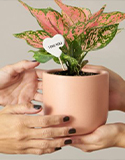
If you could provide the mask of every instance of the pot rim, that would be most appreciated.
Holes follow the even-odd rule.
[[[43,74],[46,74],[50,76],[56,76],[54,77],[58,76],[56,77],[67,78],[65,77],[70,78],[89,78],[87,77],[91,78],[89,77],[93,78],[91,77],[95,78],[93,77],[99,77],[103,75],[109,75],[108,71],[96,69],[94,68],[83,68],[80,70],[88,72],[87,71],[89,72],[98,73],[97,75],[93,75],[81,76],[69,76],[61,75],[49,74],[54,72],[57,71],[63,71],[63,69],[61,68],[57,68],[59,69],[53,69],[45,70],[44,69]]]

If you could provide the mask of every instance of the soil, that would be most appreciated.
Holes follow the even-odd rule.
[[[58,71],[50,74],[53,74],[58,75],[71,76],[87,76],[98,75],[100,73],[87,72],[80,71],[80,75],[69,75],[67,71]]]

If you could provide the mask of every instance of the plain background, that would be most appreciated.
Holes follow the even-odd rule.
[[[36,30],[40,29],[40,28],[35,19],[31,16],[29,12],[24,9],[18,2],[17,0],[0,0],[0,67],[20,61],[24,59],[32,60],[32,53],[27,53],[29,49],[34,49],[26,44],[24,40],[20,40],[15,38],[12,34],[22,32],[28,30]],[[5,160],[22,160],[20,159],[27,160],[46,160],[44,159],[53,160],[78,160],[82,159],[99,160],[107,159],[112,160],[121,160],[119,159],[125,160],[125,149],[117,148],[112,148],[94,152],[90,153],[85,153],[78,149],[71,147],[63,147],[62,151],[59,151],[55,153],[46,155],[39,156],[29,155],[8,155],[0,154],[0,160],[4,159]],[[122,33],[118,34],[112,42],[105,48],[101,50],[94,52],[90,52],[87,56],[90,64],[106,66],[120,75],[125,79],[125,31],[122,31]],[[125,0],[104,0],[106,1],[98,0],[63,0],[64,3],[81,7],[86,7],[90,8],[93,13],[100,9],[106,2],[107,5],[106,12],[110,11],[114,11],[119,10],[117,11],[125,12]],[[51,7],[59,11],[60,11],[59,7],[55,4],[53,0],[25,0],[29,5],[38,8],[44,8]],[[110,113],[108,117],[108,123],[125,122],[125,113],[115,111]],[[55,64],[52,60],[47,63],[39,65],[39,68],[43,69],[47,69],[60,68],[60,65]],[[125,21],[120,24],[121,29],[125,26]]]

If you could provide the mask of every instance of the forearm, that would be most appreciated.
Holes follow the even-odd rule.
[[[118,133],[117,140],[116,147],[120,147],[125,148],[125,124],[124,123],[120,123],[117,125],[118,129]]]

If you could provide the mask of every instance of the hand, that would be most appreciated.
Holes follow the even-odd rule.
[[[51,153],[62,148],[59,148],[68,144],[71,144],[72,142],[71,138],[61,138],[53,139],[54,137],[67,136],[71,133],[73,134],[74,129],[70,127],[57,127],[55,126],[57,125],[63,125],[68,122],[69,118],[69,117],[63,115],[49,116],[38,116],[24,115],[27,114],[34,114],[40,112],[41,110],[40,106],[36,105],[34,106],[31,104],[23,105],[19,104],[21,105],[15,105],[7,106],[0,111],[0,153],[13,154],[37,154],[39,155],[47,153]],[[50,126],[54,126],[57,128],[53,128]]]
[[[125,149],[125,124],[119,123],[115,123],[117,124],[112,124],[104,125],[100,127],[92,133],[88,135],[72,137],[73,139],[73,144],[72,146],[76,147],[86,152],[90,152],[106,148],[113,147],[124,147]],[[75,146],[74,144],[75,142]]]
[[[101,66],[87,65],[86,64],[85,68],[94,68],[100,70],[105,70],[109,72],[109,110],[118,110],[125,111],[125,83],[124,79],[119,76],[119,75],[105,67]]]
[[[43,81],[37,80],[42,78],[42,73],[43,71],[38,69],[34,69],[35,67],[39,65],[39,63],[38,62],[22,61],[21,62],[11,65],[5,66],[4,68],[0,69],[0,105],[2,105],[4,106],[8,104],[19,104],[24,103],[31,102],[31,100],[35,100],[41,102],[42,102],[42,94],[38,93],[37,91],[38,89],[42,89],[42,82]]]

